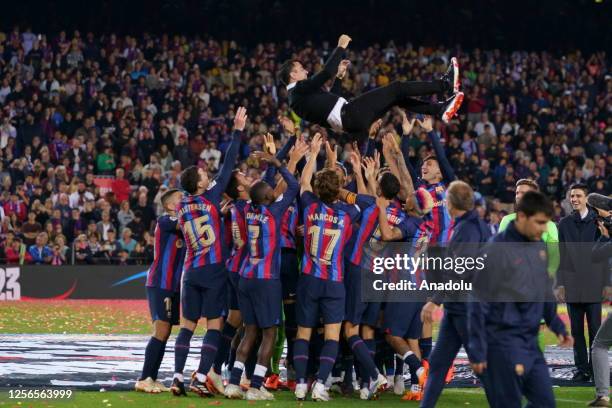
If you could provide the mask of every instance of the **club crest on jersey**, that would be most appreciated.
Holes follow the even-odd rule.
[[[182,248],[184,245],[184,241],[182,239],[178,239],[175,244],[176,248]]]

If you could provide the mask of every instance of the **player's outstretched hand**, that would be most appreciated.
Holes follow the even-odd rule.
[[[278,120],[285,132],[291,135],[294,135],[296,130],[295,125],[295,123],[290,118],[280,115],[282,116],[278,116]]]
[[[417,119],[417,124],[425,131],[430,133],[433,129],[433,121],[431,116],[425,116],[423,120],[424,121],[418,120]]]
[[[342,60],[339,65],[338,68],[337,75],[336,75],[338,79],[343,79],[346,74],[348,67],[350,64],[350,60]]]
[[[321,133],[317,132],[313,137],[311,141],[310,148],[311,155],[312,154],[318,155],[319,152],[322,144],[322,138]]]
[[[371,138],[375,138],[382,125],[383,121],[382,119],[379,119],[372,123],[372,124],[369,129],[369,137]]]
[[[366,178],[369,180],[375,177],[376,175],[376,163],[374,159],[370,157],[364,157],[363,160],[363,164],[362,166],[364,170]]]
[[[280,167],[281,165],[280,161],[273,155],[268,152],[261,151],[257,151],[252,153],[252,157],[253,157],[258,160],[260,160],[273,165],[276,167]]]
[[[416,119],[409,119],[406,114],[406,113],[403,109],[399,109],[402,119],[402,129],[403,135],[409,136],[412,131],[413,130]]]
[[[275,155],[276,153],[276,146],[274,140],[273,135],[269,133],[267,133],[264,137],[264,151],[271,154],[271,155]]]
[[[234,118],[234,129],[239,131],[243,131],[246,125],[246,122],[248,118],[247,113],[247,111],[245,107],[239,107]]]
[[[301,137],[297,139],[295,144],[292,148],[289,153],[289,157],[290,161],[292,161],[297,164],[307,153],[309,149],[308,145]]]
[[[352,39],[348,35],[344,34],[343,34],[339,37],[338,42],[338,47],[343,48],[347,48],[348,45]]]
[[[336,144],[332,150],[332,148],[328,140],[325,143],[325,147],[327,160],[330,165],[331,166],[335,166],[337,161],[338,151],[338,147]]]

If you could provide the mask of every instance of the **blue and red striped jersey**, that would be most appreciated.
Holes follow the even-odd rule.
[[[230,256],[226,262],[227,269],[231,272],[237,273],[239,272],[247,253],[247,248],[245,244],[247,241],[247,234],[244,209],[247,205],[247,201],[243,200],[236,200],[230,209],[230,213],[228,218],[230,222],[232,243]]]
[[[281,245],[281,232],[282,216],[295,199],[298,189],[298,183],[285,167],[281,167],[280,172],[287,184],[287,188],[283,195],[270,205],[255,205],[249,202],[244,209],[247,238],[247,255],[242,265],[240,272],[241,277],[249,279],[255,278],[260,279],[279,279],[281,259],[280,253]]]
[[[297,203],[294,201],[285,212],[282,217],[281,226],[281,248],[289,248],[296,249],[296,233],[298,222],[298,212]]]
[[[181,232],[177,227],[178,219],[167,215],[162,215],[157,221],[154,234],[155,238],[154,247],[154,260],[147,273],[146,286],[179,292],[184,259],[185,257],[185,246]]]
[[[352,234],[353,228],[352,223],[358,220],[360,213],[356,206],[338,202],[331,205],[325,205],[313,192],[304,192],[300,198],[303,210],[304,234],[304,252],[302,265],[303,273],[321,279],[342,282],[344,270],[344,250]]]
[[[368,196],[370,202],[362,213],[359,229],[356,234],[355,242],[349,255],[349,261],[355,265],[360,265],[364,260],[369,263],[363,267],[370,267],[371,259],[364,259],[364,257],[370,258],[383,247],[378,218],[380,210],[376,204],[374,197]],[[409,235],[408,217],[402,207],[402,203],[395,199],[390,202],[386,210],[388,225],[397,228],[402,232],[402,241]]]
[[[182,200],[177,209],[178,221],[184,236],[187,249],[184,267],[185,272],[206,266],[222,263],[224,259],[224,249],[223,228],[220,211],[219,203],[211,201],[206,198],[206,193],[197,196],[193,195],[185,196]]]
[[[452,232],[454,224],[453,220],[449,213],[445,203],[446,191],[446,185],[443,181],[435,184],[426,184],[421,185],[431,194],[433,201],[433,207],[431,212],[427,215],[426,219],[431,221],[431,244],[444,244],[449,242]]]

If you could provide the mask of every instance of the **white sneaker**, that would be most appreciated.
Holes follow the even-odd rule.
[[[252,401],[263,400],[273,400],[274,398],[270,393],[270,397],[264,393],[261,389],[251,388],[250,387],[246,393],[246,400]]]
[[[306,395],[308,391],[308,385],[305,383],[297,383],[296,386],[294,393],[295,397],[298,401],[303,401],[306,399]]]
[[[370,398],[370,390],[366,387],[362,387],[359,393],[359,398],[362,400],[369,400]]]
[[[393,391],[395,395],[404,395],[405,391],[405,381],[403,377],[404,376],[397,375],[399,376],[395,376],[394,381]]]
[[[379,391],[383,390],[387,383],[387,381],[386,377],[379,373],[376,380],[370,382],[369,389],[369,399],[375,398]]]
[[[456,115],[463,101],[464,97],[464,92],[458,92],[446,101],[446,105],[443,113],[441,118],[444,123],[449,123],[452,118]]]
[[[394,380],[394,376],[392,375],[388,375],[386,376],[387,382],[387,388],[394,388],[395,383]]]
[[[157,388],[162,392],[168,392],[171,390],[167,387],[161,382],[159,380],[155,380],[154,382]]]
[[[212,384],[212,387],[211,392],[215,393],[224,394],[224,387],[223,380],[222,376],[216,373],[212,367],[211,368],[207,375],[207,381],[210,390]]]
[[[319,401],[326,402],[331,400],[331,399],[328,393],[325,389],[324,384],[317,382],[316,382],[312,389],[311,396],[312,400],[315,401]]]
[[[152,393],[160,393],[162,392],[157,386],[154,381],[151,377],[147,377],[146,379],[142,380],[138,380],[135,385],[135,390],[139,392]]]
[[[229,399],[243,399],[245,398],[245,394],[241,387],[234,384],[228,384],[225,388],[224,393],[225,397]]]
[[[275,399],[273,394],[262,385],[260,388],[261,393],[263,393],[269,400],[273,400]]]

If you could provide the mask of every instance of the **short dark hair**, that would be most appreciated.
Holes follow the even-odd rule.
[[[168,201],[175,193],[179,192],[179,190],[177,189],[169,189],[165,193],[164,192],[160,198],[161,203],[163,207],[165,207]]]
[[[332,204],[338,197],[341,185],[340,184],[340,178],[335,170],[327,168],[322,170],[321,170],[315,174],[313,186],[315,192],[320,199],[326,204]]]
[[[575,189],[579,189],[584,191],[585,195],[588,195],[589,191],[588,192],[588,187],[586,184],[582,183],[576,183],[572,185],[571,185],[568,191],[574,190]]]
[[[517,187],[517,188],[522,185],[526,185],[532,188],[536,191],[539,191],[539,185],[534,180],[527,178],[522,178],[517,181],[515,187]]]
[[[197,190],[197,186],[200,179],[200,175],[196,166],[190,166],[184,170],[181,174],[180,179],[181,186],[183,190],[190,194],[194,194]]]
[[[456,180],[451,182],[447,190],[446,197],[449,202],[452,206],[458,210],[463,211],[471,211],[475,207],[474,193],[473,189],[468,184],[460,180]]]
[[[379,183],[381,189],[381,193],[384,198],[390,200],[395,198],[398,194],[400,190],[400,185],[399,181],[396,176],[389,172],[383,174],[380,178]]]
[[[258,181],[250,188],[249,193],[251,200],[254,205],[262,205],[265,198],[265,191],[268,186],[267,182],[262,181]]]
[[[438,160],[436,156],[434,155],[430,155],[426,156],[423,160],[423,164],[424,163],[431,160],[438,162]]]
[[[238,199],[239,193],[239,192],[238,188],[240,184],[238,180],[237,175],[240,171],[241,170],[235,169],[231,174],[230,179],[227,186],[226,191],[225,191],[228,196],[234,200]]]
[[[539,191],[527,191],[519,201],[516,208],[516,212],[525,214],[528,218],[538,213],[543,213],[549,218],[553,216],[554,211],[552,201]]]
[[[282,85],[287,86],[289,83],[290,79],[290,75],[295,63],[301,61],[293,59],[289,59],[284,62],[280,67],[278,72],[277,77],[279,81]]]

